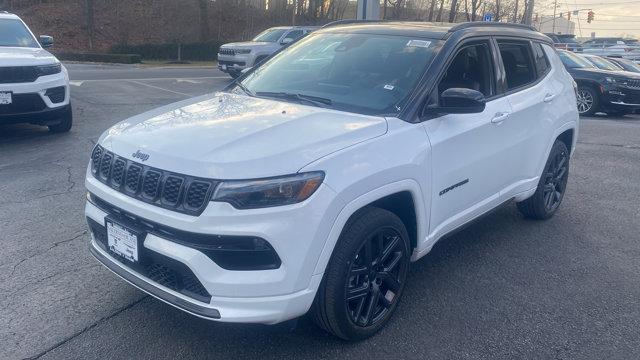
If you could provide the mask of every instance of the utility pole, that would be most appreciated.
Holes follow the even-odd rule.
[[[557,4],[557,0],[554,0],[554,9],[553,18],[552,33],[555,34],[556,22],[556,14]]]

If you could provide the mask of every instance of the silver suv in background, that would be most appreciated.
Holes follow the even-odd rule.
[[[317,29],[317,27],[306,27],[290,26],[288,27],[276,27],[267,29],[258,35],[251,41],[231,43],[222,45],[218,52],[218,68],[222,71],[229,74],[234,78],[240,75],[241,70],[252,67],[285,45]]]

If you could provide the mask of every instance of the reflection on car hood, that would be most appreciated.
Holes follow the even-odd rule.
[[[0,47],[0,66],[6,67],[7,66],[19,66],[42,65],[49,64],[57,62],[56,58],[49,52],[41,48],[11,47]]]
[[[574,68],[569,70],[569,72],[574,75],[590,77],[597,76],[599,75],[603,77],[608,76],[617,78],[621,78],[640,79],[640,75],[636,73],[625,71],[614,71],[606,70],[595,68]]]
[[[333,110],[226,93],[207,95],[173,104],[138,115],[117,124],[103,134],[99,142],[106,148],[121,156],[137,161],[131,155],[139,150],[150,156],[145,164],[163,169],[197,176],[222,179],[255,178],[294,173],[309,163],[331,153],[352,145],[384,134],[388,128],[385,118],[347,113]]]

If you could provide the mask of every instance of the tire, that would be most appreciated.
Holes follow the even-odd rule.
[[[580,85],[577,90],[577,103],[578,111],[580,116],[590,116],[594,114],[597,110],[599,106],[600,100],[598,93],[592,87],[588,86]]]
[[[556,140],[553,146],[534,195],[524,201],[517,203],[517,207],[522,214],[528,218],[541,220],[549,218],[554,215],[561,203],[565,193],[569,170],[569,152],[566,145],[561,140]]]
[[[69,104],[64,111],[64,112],[60,119],[59,123],[48,125],[49,131],[52,133],[62,133],[70,131],[73,121],[73,117],[71,105]]]
[[[240,72],[236,72],[230,71],[232,72],[227,73],[234,79],[238,78],[241,74]]]
[[[363,209],[348,222],[337,243],[310,312],[316,324],[328,332],[345,340],[354,341],[368,338],[380,330],[389,320],[397,307],[403,293],[409,264],[410,254],[409,238],[405,227],[401,220],[393,213],[376,207],[368,207]],[[347,299],[348,293],[352,300]]]

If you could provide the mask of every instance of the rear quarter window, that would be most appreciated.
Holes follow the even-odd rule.
[[[506,77],[507,91],[526,86],[536,81],[538,77],[534,64],[530,42],[526,41],[508,40],[498,40],[498,45],[504,68]]]
[[[550,66],[549,60],[546,55],[540,43],[534,42],[533,45],[533,52],[535,65],[538,78],[544,77],[549,70]]]

